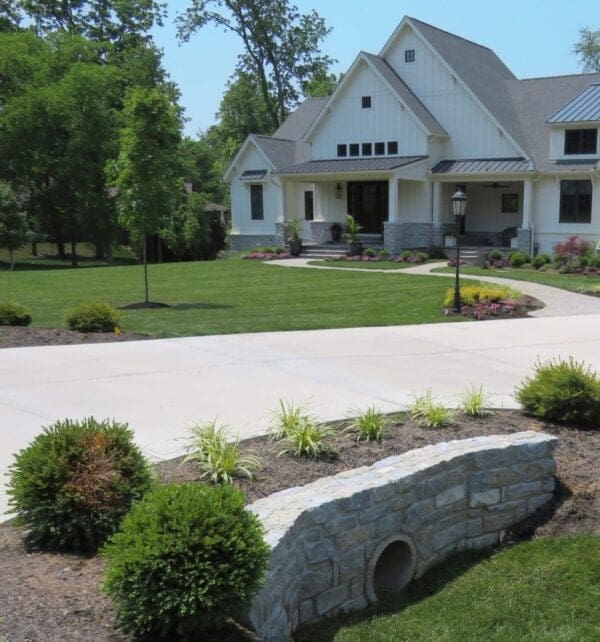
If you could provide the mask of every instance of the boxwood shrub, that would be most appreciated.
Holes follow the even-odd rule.
[[[133,442],[133,434],[125,424],[88,418],[82,421],[58,421],[36,436],[29,446],[18,452],[13,463],[9,468],[10,479],[8,488],[9,504],[29,530],[25,540],[29,547],[87,553],[95,551],[118,526],[121,519],[133,502],[139,499],[151,488],[153,479],[149,465],[139,449]]]
[[[263,538],[262,526],[255,515],[244,508],[244,495],[233,486],[207,486],[196,483],[159,485],[133,508],[123,521],[120,529],[102,550],[108,564],[104,589],[114,600],[122,629],[132,635],[151,639],[180,640],[212,639],[198,635],[205,631],[221,626],[227,619],[245,613],[262,581],[268,558],[268,548]]]
[[[31,322],[32,319],[29,310],[24,306],[17,303],[0,303],[0,325],[17,326],[28,326]]]
[[[533,376],[525,379],[516,392],[516,397],[527,413],[551,421],[565,422],[600,429],[600,381],[595,372],[583,364],[569,357],[569,361],[553,360],[537,364]]]
[[[107,303],[84,303],[75,307],[68,311],[66,319],[69,328],[83,333],[88,332],[92,333],[107,332],[114,332],[119,326],[121,316],[118,310]]]

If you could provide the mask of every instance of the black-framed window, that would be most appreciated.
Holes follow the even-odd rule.
[[[596,154],[597,150],[597,129],[574,129],[565,131],[564,155],[577,154]]]
[[[363,109],[367,109],[371,108],[371,96],[362,96],[361,102],[362,106]]]
[[[365,156],[371,156],[372,154],[372,144],[370,143],[362,143],[362,155]]]
[[[263,185],[250,185],[251,209],[251,220],[263,220],[264,216],[263,205]]]
[[[359,156],[360,154],[360,146],[358,143],[354,143],[349,145],[349,155],[352,156]]]
[[[337,157],[346,157],[347,155],[347,145],[345,144],[338,144],[337,147]]]
[[[376,156],[386,155],[385,154],[385,143],[383,142],[375,142],[374,145],[374,151]]]
[[[415,62],[415,50],[413,49],[406,49],[404,53],[405,55],[405,63],[410,63]]]
[[[396,141],[389,141],[387,144],[387,151],[388,155],[394,155],[398,154],[398,142]]]
[[[312,190],[304,191],[304,217],[306,221],[312,221],[314,218],[314,194]]]
[[[501,195],[501,213],[519,213],[519,195],[516,193],[505,193]]]
[[[591,180],[562,180],[560,187],[560,204],[559,223],[580,223],[587,224],[591,223],[592,195],[592,184]]]

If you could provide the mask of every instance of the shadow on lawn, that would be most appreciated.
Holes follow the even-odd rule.
[[[114,259],[110,266],[104,261],[90,257],[78,257],[78,266],[72,266],[69,258],[63,260],[51,257],[26,260],[15,260],[14,272],[35,271],[62,270],[98,267],[106,268],[106,267],[129,266],[138,264],[135,259],[128,259],[124,258]],[[0,260],[0,271],[10,271],[10,263]]]
[[[501,549],[532,538],[537,528],[551,519],[555,512],[573,493],[559,479],[555,479],[556,485],[553,498],[549,503],[507,531],[503,546],[496,548],[477,551],[467,551],[456,554],[427,571],[424,576],[410,583],[404,590],[395,593],[391,592],[380,599],[378,603],[363,610],[344,615],[300,628],[293,635],[294,642],[332,642],[340,629],[370,620],[376,616],[397,614],[406,608],[435,594],[476,565],[488,559]]]

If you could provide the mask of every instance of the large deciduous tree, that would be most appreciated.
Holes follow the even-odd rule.
[[[117,159],[107,166],[108,174],[118,191],[116,199],[119,220],[129,231],[133,240],[141,242],[144,273],[145,303],[149,303],[147,259],[147,239],[149,235],[157,234],[163,225],[166,217],[174,211],[182,195],[181,166],[179,155],[179,146],[181,138],[181,125],[177,108],[163,91],[157,88],[150,89],[137,87],[130,90],[126,97],[123,113],[123,125],[119,137],[119,151]]]
[[[302,14],[287,0],[192,0],[192,4],[178,19],[180,40],[186,41],[197,31],[209,24],[220,27],[239,36],[245,49],[238,59],[237,74],[249,74],[256,78],[265,109],[269,119],[271,131],[277,129],[300,98],[304,81],[327,70],[333,59],[321,53],[320,45],[330,31],[322,17],[314,10],[307,14]]]
[[[600,29],[595,31],[588,28],[580,28],[580,40],[574,46],[574,52],[579,58],[585,72],[593,72],[600,73]]]

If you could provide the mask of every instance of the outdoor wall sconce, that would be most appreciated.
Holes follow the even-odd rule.
[[[335,188],[335,197],[338,201],[339,200],[342,198],[342,193],[343,191],[341,186],[339,182],[338,182]]]

